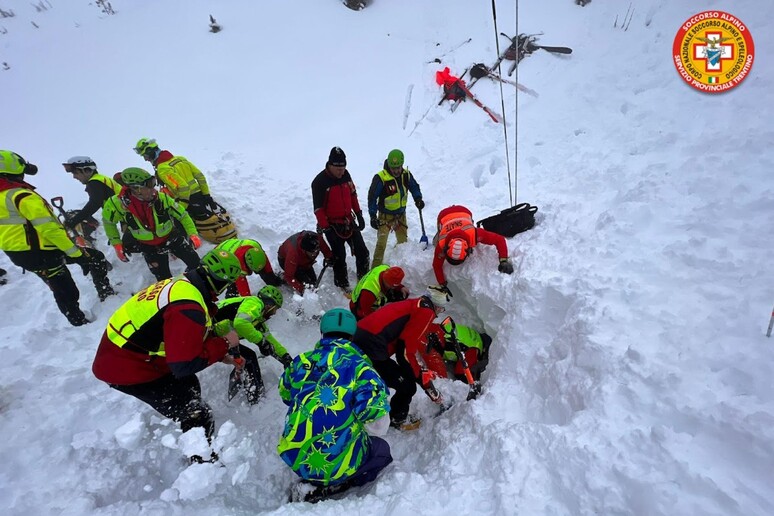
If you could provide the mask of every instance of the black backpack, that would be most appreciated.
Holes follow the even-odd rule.
[[[535,214],[539,208],[528,203],[520,203],[513,207],[503,210],[498,214],[486,218],[477,222],[477,226],[489,231],[497,233],[507,238],[513,237],[517,234],[531,229],[535,224]]]

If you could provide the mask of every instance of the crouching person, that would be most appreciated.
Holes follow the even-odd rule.
[[[201,396],[201,388],[196,373],[219,361],[234,365],[234,360],[227,353],[230,348],[238,346],[240,338],[234,330],[221,337],[211,335],[212,323],[211,316],[216,310],[217,296],[221,293],[243,273],[239,261],[233,254],[213,250],[205,255],[200,265],[179,276],[161,281],[141,290],[121,306],[111,317],[101,339],[92,367],[95,376],[120,392],[131,395],[149,405],[163,415],[180,423],[183,431],[202,426],[209,441],[214,433],[214,422],[211,409]],[[202,458],[194,455],[190,460],[200,462]]]
[[[354,486],[359,486],[374,480],[382,469],[393,461],[387,441],[376,436],[385,434],[389,424],[388,388],[365,355],[351,340],[356,328],[356,318],[347,309],[335,308],[323,315],[320,324],[322,337],[313,350],[297,356],[280,379],[279,389],[282,400],[289,407],[282,436],[278,446],[280,456],[302,480],[291,492],[291,501],[304,501],[315,502]]]
[[[256,345],[264,356],[274,356],[285,368],[292,362],[292,358],[286,349],[270,332],[266,323],[283,306],[283,296],[276,287],[267,285],[260,290],[257,296],[251,296],[231,298],[218,302],[215,330],[217,335],[225,335],[232,329],[236,331],[239,337]],[[236,366],[230,375],[228,394],[229,401],[244,387],[248,403],[252,405],[257,403],[264,394],[264,385],[256,353],[252,349],[240,344],[238,348],[238,356],[244,359],[244,367]]]

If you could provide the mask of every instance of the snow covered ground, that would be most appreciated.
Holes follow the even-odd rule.
[[[440,383],[457,406],[412,433],[388,432],[395,461],[376,482],[317,505],[284,503],[294,476],[275,453],[285,411],[275,389],[256,407],[226,400],[227,366],[215,365],[199,375],[219,426],[215,443],[224,465],[186,465],[186,451],[195,444],[150,408],[92,378],[90,364],[107,318],[131,293],[153,281],[141,258],[120,264],[106,247],[120,295],[100,304],[89,281],[73,268],[85,306],[98,320],[82,329],[68,326],[41,281],[0,258],[10,282],[0,288],[2,311],[0,395],[0,510],[13,515],[324,514],[569,514],[774,515],[774,396],[771,340],[764,337],[774,293],[767,265],[772,256],[774,139],[771,49],[774,3],[755,0],[687,2],[636,0],[629,30],[616,29],[630,2],[596,0],[583,9],[570,0],[543,0],[519,4],[519,32],[544,32],[541,43],[572,46],[569,58],[538,51],[519,65],[519,80],[540,96],[518,95],[518,199],[540,206],[536,228],[507,241],[516,274],[497,274],[495,251],[486,248],[449,274],[456,301],[451,314],[496,336],[481,398],[466,404],[464,384]],[[0,78],[3,114],[0,148],[14,150],[41,167],[33,182],[44,196],[64,195],[67,208],[80,207],[86,194],[59,164],[72,155],[91,155],[105,174],[144,164],[131,148],[143,135],[190,159],[207,174],[216,198],[232,212],[242,236],[262,241],[276,267],[276,248],[291,232],[314,227],[309,185],[335,144],[344,148],[364,206],[367,186],[391,148],[401,147],[426,196],[425,221],[430,232],[439,209],[454,203],[467,204],[479,220],[510,205],[503,130],[470,102],[453,113],[435,106],[409,138],[414,123],[441,97],[433,77],[441,65],[429,62],[472,37],[442,60],[457,74],[474,62],[492,63],[497,55],[490,3],[461,0],[376,0],[363,12],[352,12],[333,0],[235,0],[217,5],[202,0],[112,1],[113,17],[87,2],[0,0],[0,8],[16,15],[0,19]],[[761,54],[743,85],[722,95],[701,94],[683,83],[670,60],[673,37],[686,18],[704,9],[726,10],[746,23]],[[328,276],[319,294],[292,298],[269,325],[294,355],[311,348],[318,335],[315,321],[293,315],[299,306],[309,315],[344,303]],[[387,251],[387,262],[403,266],[416,293],[432,282],[430,251],[421,252],[418,213],[409,211],[410,243]],[[498,31],[516,33],[516,2],[499,0]],[[473,89],[482,101],[501,113],[499,86],[482,79]],[[516,93],[504,88],[511,161],[514,157]],[[280,363],[262,360],[266,384],[276,384]],[[433,405],[418,394],[415,411],[430,417]],[[406,130],[402,126],[408,86],[414,85]],[[218,35],[207,32],[210,13],[224,27]],[[376,235],[368,228],[365,239],[372,248]]]

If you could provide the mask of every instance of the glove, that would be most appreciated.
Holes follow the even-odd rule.
[[[257,345],[259,349],[263,355],[268,356],[272,354],[274,350],[273,351],[273,346],[267,341],[266,337],[263,337],[262,341],[259,343]]]
[[[336,261],[336,260],[335,256],[332,256],[328,258],[324,258],[323,263],[324,266],[333,267]]]
[[[316,230],[318,234],[323,235],[324,233],[328,228],[329,227],[323,227],[318,224]]]
[[[378,230],[380,225],[378,220],[376,216],[371,216],[370,221],[370,225],[373,229]]]
[[[199,236],[197,235],[191,235],[189,238],[192,245],[193,245],[194,249],[199,249],[200,245],[201,246],[202,242]]]
[[[220,207],[209,194],[207,195],[203,195],[203,199],[205,204],[210,210],[214,212],[219,210]]]
[[[510,261],[506,258],[502,258],[504,259],[500,259],[500,262],[498,267],[498,271],[507,274],[512,274],[514,270],[512,265]]]
[[[420,198],[415,201],[415,204],[418,209],[421,210],[423,209],[425,205],[424,201]]]
[[[444,352],[443,347],[437,334],[433,332],[428,334],[427,337],[428,343],[427,350],[428,354],[432,349],[434,349],[442,353]]]
[[[288,353],[286,353],[286,354],[280,357],[279,356],[279,361],[282,363],[284,368],[286,368],[292,363],[293,359],[293,357]]]
[[[435,287],[432,288],[434,288],[442,293],[443,293],[449,296],[449,297],[453,297],[453,295],[449,289],[446,282]]]
[[[357,228],[359,231],[363,231],[365,227],[365,222],[363,216],[362,211],[355,213],[357,220]]]
[[[426,390],[429,388],[433,387],[432,381],[437,378],[437,374],[433,371],[428,370],[423,368],[420,373],[420,379],[422,388]]]
[[[115,250],[116,254],[116,255],[120,261],[125,262],[129,262],[129,260],[126,255],[124,251],[123,245],[119,243],[113,246]]]

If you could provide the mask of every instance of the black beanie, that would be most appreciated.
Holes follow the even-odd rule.
[[[328,164],[335,166],[346,166],[346,156],[343,150],[339,147],[333,147],[330,152],[328,160]]]

